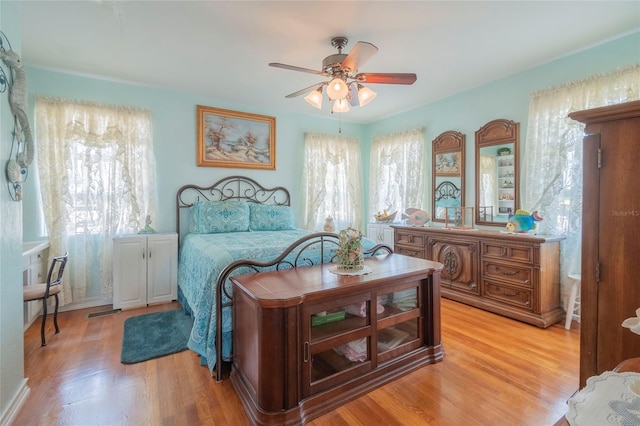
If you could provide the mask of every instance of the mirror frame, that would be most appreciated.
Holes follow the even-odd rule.
[[[501,119],[497,119],[487,123],[475,132],[475,206],[476,224],[495,226],[505,226],[507,222],[485,220],[481,218],[479,202],[480,202],[480,149],[488,147],[506,144],[513,143],[514,169],[514,215],[519,207],[519,152],[520,124],[511,120]]]
[[[465,183],[465,152],[466,136],[460,132],[450,130],[442,133],[432,141],[432,205],[431,220],[435,222],[445,222],[445,218],[436,219],[436,192],[438,185],[436,183],[436,178],[446,176],[460,178],[460,185],[459,190],[460,192],[461,206],[464,206],[465,200],[465,193],[464,189]],[[437,155],[454,153],[459,151],[458,158],[458,169],[457,173],[437,173]]]

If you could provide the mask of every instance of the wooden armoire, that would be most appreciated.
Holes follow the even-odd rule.
[[[635,316],[636,310],[640,305],[640,100],[571,113],[568,117],[586,124],[584,136],[582,246],[580,365],[580,388],[584,387],[587,378],[612,369],[625,358],[640,357],[640,336],[621,326],[624,319]]]

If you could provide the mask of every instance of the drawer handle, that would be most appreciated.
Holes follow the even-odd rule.
[[[519,295],[519,292],[511,292],[503,291],[503,295],[508,296],[515,296]]]
[[[476,283],[471,283],[469,286],[470,289],[475,289],[477,287]]]
[[[497,269],[504,275],[509,276],[517,275],[518,273],[518,271],[507,271],[503,270],[500,268]]]
[[[304,361],[306,364],[309,360],[309,343],[307,340],[304,344]]]

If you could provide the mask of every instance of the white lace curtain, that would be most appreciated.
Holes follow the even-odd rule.
[[[38,167],[44,216],[49,238],[51,257],[69,250],[69,262],[66,270],[61,303],[82,302],[91,288],[101,296],[112,296],[112,275],[111,258],[112,237],[118,233],[135,233],[144,225],[146,215],[155,216],[155,168],[151,129],[151,113],[146,110],[43,97],[35,97],[35,128],[38,147]]]
[[[537,223],[542,233],[567,235],[561,244],[561,274],[563,303],[566,308],[570,284],[567,274],[580,272],[582,193],[582,145],[584,125],[568,118],[570,112],[626,102],[640,99],[640,64],[628,67],[533,94],[530,105],[523,171],[522,208],[531,211],[538,210],[544,220]]]
[[[373,140],[370,156],[369,190],[370,196],[369,211],[373,214],[390,208],[389,214],[394,211],[403,212],[409,207],[424,209],[424,172],[425,166],[424,155],[424,129],[415,129],[406,132],[377,136]],[[400,214],[395,218],[400,220]]]
[[[350,226],[362,230],[363,222],[363,200],[361,154],[357,138],[353,138],[330,135],[307,133],[305,137],[305,155],[303,168],[302,187],[304,207],[303,219],[304,228],[318,231],[322,230],[327,216],[331,215],[334,220],[336,231]]]

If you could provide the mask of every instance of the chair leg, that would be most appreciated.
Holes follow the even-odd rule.
[[[57,321],[58,307],[59,303],[58,294],[55,294],[55,301],[54,320],[55,329],[56,334],[60,332]]]
[[[45,329],[47,313],[47,305],[46,300],[42,300],[43,306],[43,315],[41,329],[41,346],[46,346],[45,335]]]

